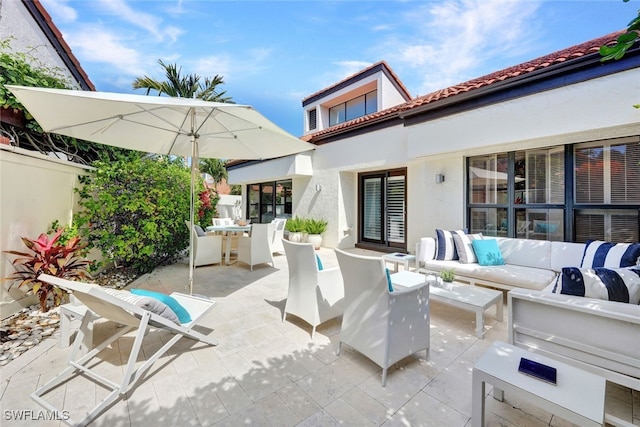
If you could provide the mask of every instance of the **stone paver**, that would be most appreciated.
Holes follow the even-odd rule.
[[[507,322],[496,322],[492,310],[485,315],[487,331],[484,341],[476,339],[474,314],[433,302],[431,309],[431,346],[428,359],[423,351],[401,361],[389,373],[386,387],[381,387],[381,368],[345,345],[340,356],[336,355],[341,320],[336,319],[319,326],[312,341],[310,326],[293,315],[282,322],[288,280],[285,256],[275,256],[275,269],[268,265],[255,266],[254,271],[239,265],[200,267],[196,269],[193,292],[216,299],[217,305],[202,323],[201,331],[216,337],[220,345],[212,347],[183,338],[153,365],[142,381],[94,421],[93,426],[147,426],[175,425],[194,426],[329,426],[333,425],[436,426],[469,426],[471,413],[471,371],[473,364],[494,340],[506,340]],[[2,368],[0,395],[3,427],[29,425],[16,419],[20,413],[35,416],[44,411],[28,397],[34,389],[64,368],[70,349],[58,348],[56,335],[42,342]],[[505,403],[487,399],[487,424],[508,426],[569,425],[562,420],[527,403],[506,396]],[[104,396],[104,390],[87,379],[80,379],[51,392],[51,399],[76,417]],[[140,278],[130,286],[164,292],[187,292],[188,269],[184,262],[161,268]],[[96,369],[118,382],[132,343],[132,334],[127,334],[102,353]],[[640,425],[640,397],[623,388],[610,386],[607,405],[612,406]],[[151,354],[171,337],[166,331],[154,330],[145,339],[143,355]],[[110,335],[116,327],[111,322],[99,321],[95,327],[95,339]],[[337,264],[333,250],[322,248],[318,253],[327,268]],[[60,426],[60,421],[37,420],[39,426]]]

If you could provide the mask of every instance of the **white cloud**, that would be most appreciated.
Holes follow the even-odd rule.
[[[141,54],[135,49],[126,46],[130,44],[127,40],[124,40],[114,32],[95,25],[89,26],[85,25],[77,28],[78,30],[68,34],[65,34],[65,38],[82,59],[84,61],[101,63],[111,67],[128,76],[136,76],[144,74],[144,70],[143,63],[146,62]]]
[[[242,80],[250,76],[260,75],[265,69],[269,67],[268,62],[272,53],[272,49],[262,48],[255,48],[242,53],[242,56],[234,56],[227,53],[203,57],[199,57],[193,61],[195,72],[204,77],[209,77],[217,74],[221,75],[226,83],[234,81]]]
[[[445,2],[428,3],[406,15],[405,19],[408,24],[410,37],[393,36],[385,41],[382,48],[393,61],[400,63],[402,67],[410,68],[414,74],[419,69],[423,77],[419,85],[419,93],[423,94],[455,84],[478,76],[478,70],[491,69],[491,63],[499,57],[503,58],[526,51],[531,43],[535,43],[537,34],[532,24],[534,15],[540,6],[540,1],[519,2],[510,0],[449,0]]]
[[[176,38],[185,32],[180,28],[162,23],[162,18],[140,10],[132,8],[125,0],[99,0],[101,7],[112,14],[118,16],[122,21],[126,21],[130,24],[145,30],[159,41],[164,41],[168,37],[172,42],[176,40]]]
[[[78,14],[75,9],[68,5],[68,0],[41,0],[47,11],[53,16],[55,16],[55,21],[62,23],[76,22]]]

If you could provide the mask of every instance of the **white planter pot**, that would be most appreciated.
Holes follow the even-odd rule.
[[[289,241],[297,243],[303,243],[303,238],[304,236],[302,232],[289,232]]]
[[[309,243],[313,243],[315,250],[320,249],[322,242],[322,236],[318,234],[311,234],[307,235],[307,242]]]

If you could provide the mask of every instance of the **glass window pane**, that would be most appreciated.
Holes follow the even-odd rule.
[[[628,144],[622,144],[612,145],[610,150],[611,196],[611,203],[618,204],[623,204],[640,203],[640,144],[636,143],[630,143]]]
[[[392,176],[387,179],[387,207],[386,205],[388,238],[390,242],[405,243],[405,222],[404,218],[405,208],[405,175],[402,176]]]
[[[507,189],[508,181],[507,177],[508,163],[508,158],[506,153],[494,155],[474,157],[470,159],[469,164],[468,179],[470,203],[481,204],[502,204],[507,203]]]
[[[253,222],[259,222],[259,204],[260,184],[253,184],[249,185],[249,189],[248,193],[249,199],[249,218]]]
[[[506,230],[507,220],[507,210],[503,208],[471,208],[471,222],[470,233],[483,233],[484,236],[500,236],[505,237],[507,234]],[[501,229],[504,224],[505,229]]]
[[[341,123],[345,121],[345,104],[341,104],[334,107],[330,108],[329,113],[329,125],[332,126],[336,124]]]
[[[576,148],[574,156],[575,160],[575,202],[580,204],[597,203],[604,203],[604,167],[605,163],[604,156],[604,148],[601,144],[600,146],[590,147]]]
[[[274,217],[273,207],[274,193],[274,188],[273,184],[262,184],[261,201],[261,210],[260,223],[268,223],[272,221]]]
[[[363,227],[363,238],[367,239],[380,240],[382,236],[381,210],[382,202],[381,198],[382,178],[377,177],[375,178],[368,178],[364,179],[364,201],[363,205],[364,213],[363,218],[364,222]]]
[[[516,152],[515,159],[515,181],[514,185],[515,193],[514,200],[516,204],[564,204],[564,149],[555,148],[553,149],[541,149]]]
[[[365,96],[363,95],[351,100],[346,103],[346,121],[351,120],[365,115]]]
[[[524,238],[539,240],[564,241],[564,221],[562,209],[526,209],[524,216],[525,223],[520,224],[527,229]]]
[[[586,209],[584,210],[577,210],[575,214],[576,242],[585,242],[588,240],[604,240],[614,242],[637,242],[639,239],[638,210],[616,210],[594,209]]]
[[[377,90],[366,94],[366,99],[365,114],[370,114],[378,111],[377,102]]]

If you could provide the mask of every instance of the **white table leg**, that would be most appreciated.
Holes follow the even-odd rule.
[[[475,310],[476,314],[477,338],[481,339],[483,338],[484,330],[484,320],[483,316],[484,314],[484,310],[481,306],[479,308]]]
[[[501,295],[496,305],[496,319],[501,322],[503,321],[503,296]]]
[[[480,427],[484,426],[485,416],[485,382],[480,377],[479,373],[474,368],[472,375],[472,427]]]
[[[225,237],[226,241],[225,250],[225,265],[229,265],[230,261],[230,254],[232,243],[232,236],[228,233]]]

